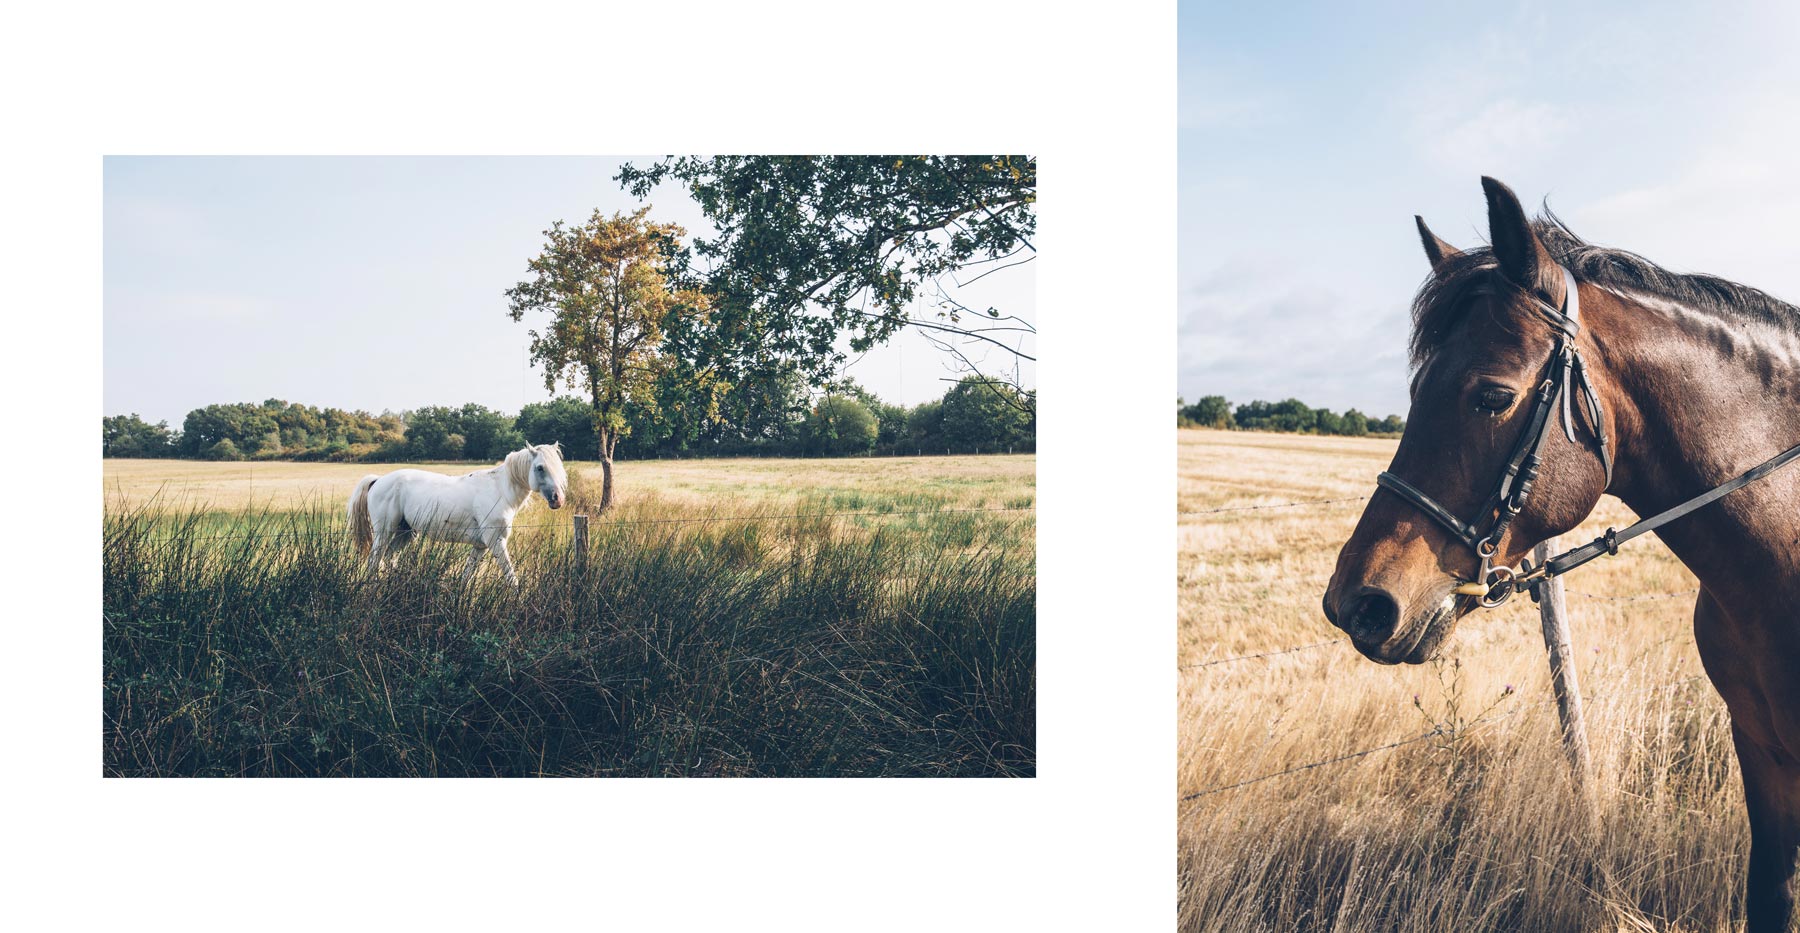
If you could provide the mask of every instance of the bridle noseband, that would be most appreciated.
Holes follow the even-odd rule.
[[[1574,429],[1571,398],[1578,390],[1582,397],[1609,488],[1613,477],[1613,458],[1605,427],[1603,410],[1575,341],[1580,328],[1577,282],[1566,267],[1558,265],[1566,288],[1561,308],[1553,307],[1528,290],[1525,294],[1547,318],[1559,328],[1556,345],[1533,400],[1531,412],[1493,491],[1472,522],[1465,522],[1427,494],[1393,473],[1383,471],[1377,478],[1378,485],[1408,501],[1474,551],[1481,564],[1476,579],[1455,588],[1457,594],[1477,597],[1483,607],[1491,608],[1504,603],[1531,572],[1528,562],[1518,574],[1508,567],[1492,567],[1502,536],[1524,507],[1539,472],[1543,447],[1552,430],[1551,411],[1560,405],[1563,431],[1571,443],[1578,443]],[[1498,290],[1482,285],[1470,294],[1496,294]]]

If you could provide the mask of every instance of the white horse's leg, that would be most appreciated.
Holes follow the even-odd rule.
[[[506,544],[506,538],[502,535],[497,535],[490,538],[488,548],[493,552],[496,562],[501,568],[508,582],[516,589],[519,585]]]
[[[368,556],[367,571],[369,575],[374,576],[380,571],[382,561],[389,537],[387,529],[377,520],[373,525],[372,543]]]
[[[487,551],[486,545],[476,544],[473,548],[460,579],[466,582],[473,576],[477,569],[480,561]]]

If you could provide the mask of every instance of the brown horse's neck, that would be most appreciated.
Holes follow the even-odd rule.
[[[1768,324],[1731,320],[1649,296],[1584,289],[1588,335],[1601,362],[1618,448],[1618,469],[1611,491],[1643,517],[1688,500],[1800,442],[1800,336]],[[1713,593],[1760,591],[1776,586],[1800,593],[1800,523],[1794,504],[1800,501],[1800,464],[1778,472],[1659,530],[1659,536]]]

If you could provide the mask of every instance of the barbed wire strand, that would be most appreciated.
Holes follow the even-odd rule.
[[[1515,707],[1505,712],[1481,718],[1453,730],[1447,730],[1440,726],[1415,736],[1379,746],[1330,758],[1187,794],[1178,799],[1182,805],[1197,799],[1333,764],[1349,761],[1412,744],[1437,736],[1460,733],[1556,702],[1554,696],[1539,701]],[[1704,679],[1704,675],[1692,675],[1671,682],[1633,690],[1586,697],[1583,702],[1608,700],[1678,687]]]
[[[1339,643],[1340,638],[1249,654],[1208,660],[1179,666],[1178,671],[1187,671],[1235,662],[1276,656],[1308,650]],[[1696,596],[1700,591],[1695,589],[1676,592],[1627,596],[1616,596],[1565,590],[1566,595],[1616,602],[1630,602],[1648,600],[1660,600]]]
[[[1186,671],[1239,661],[1270,657],[1303,651],[1338,643],[1340,639],[1332,639],[1324,641],[1265,652],[1217,659],[1180,666],[1179,670]]]
[[[1180,803],[1186,803],[1197,799],[1273,779],[1329,765],[1359,758],[1411,744],[1436,736],[1445,734],[1443,729],[1436,728],[1412,737],[1384,745],[1295,767],[1226,785],[1219,786],[1185,795],[1180,798]]]
[[[1273,504],[1223,507],[1210,509],[1188,510],[1178,510],[1177,515],[1197,515],[1256,510],[1288,508],[1304,506],[1366,501],[1368,496],[1315,500],[1304,500]]]
[[[595,530],[610,525],[639,525],[750,521],[766,521],[853,516],[900,516],[1035,511],[1035,505],[1027,506],[985,507],[915,510],[877,510],[749,515],[702,516],[656,519],[608,519],[595,515]],[[346,529],[336,526],[327,528],[289,528],[270,531],[249,531],[190,536],[181,540],[210,540],[243,538],[346,534]],[[570,527],[570,523],[553,521],[549,522],[514,522],[509,529],[545,527]],[[128,516],[120,521],[132,520]]]
[[[1650,600],[1657,600],[1697,596],[1701,590],[1695,589],[1675,592],[1621,596],[1591,593],[1569,590],[1565,590],[1566,594],[1588,598],[1616,602],[1630,602]]]

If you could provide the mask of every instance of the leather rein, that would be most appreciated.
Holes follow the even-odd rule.
[[[1452,592],[1473,597],[1485,609],[1499,606],[1524,587],[1537,599],[1537,585],[1603,555],[1616,555],[1619,545],[1694,511],[1800,458],[1799,444],[1732,479],[1621,531],[1611,528],[1590,543],[1559,554],[1534,567],[1527,558],[1518,569],[1491,566],[1503,534],[1524,507],[1540,468],[1543,447],[1552,430],[1552,411],[1560,406],[1563,431],[1571,443],[1577,443],[1572,414],[1572,397],[1579,391],[1605,473],[1607,489],[1613,478],[1613,453],[1605,432],[1604,413],[1575,341],[1580,328],[1577,283],[1568,268],[1558,265],[1566,286],[1562,308],[1553,307],[1528,291],[1527,296],[1559,330],[1556,345],[1534,399],[1531,414],[1502,471],[1494,491],[1477,515],[1487,518],[1485,527],[1462,521],[1436,500],[1395,474],[1384,471],[1377,478],[1378,485],[1408,501],[1474,551],[1480,562],[1476,579],[1458,585]],[[1492,294],[1496,291],[1483,285],[1472,294]]]

